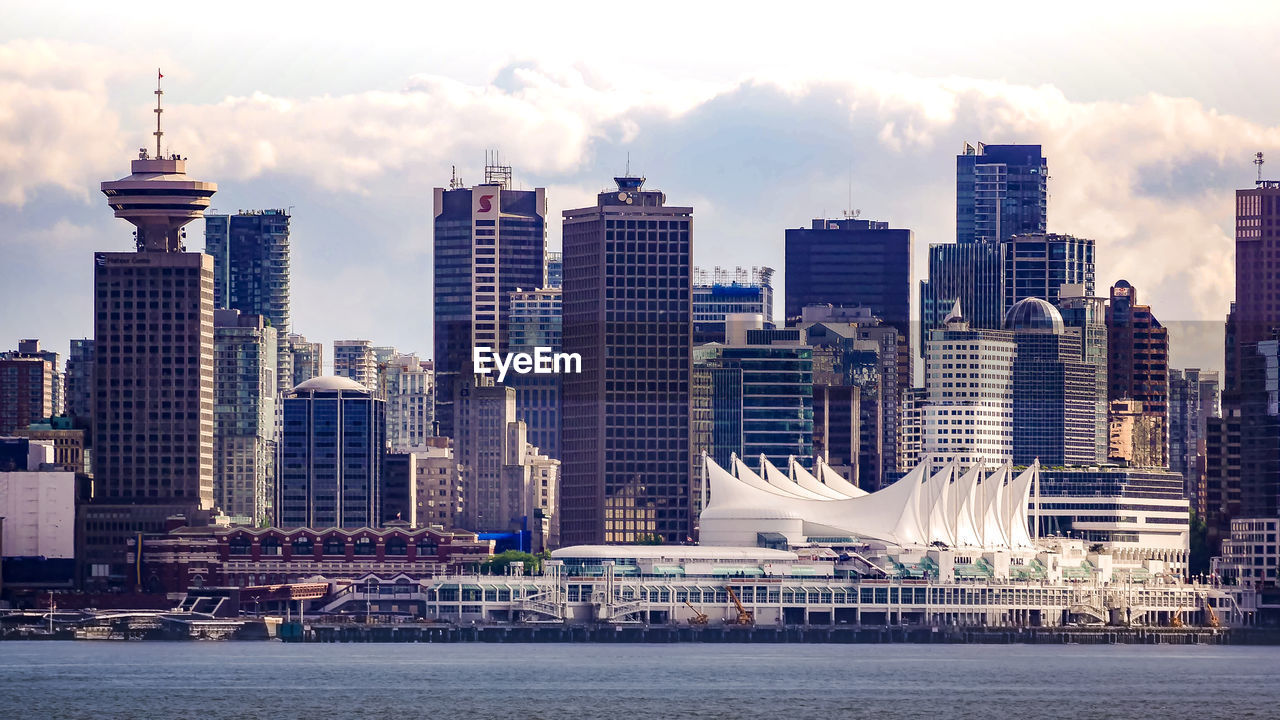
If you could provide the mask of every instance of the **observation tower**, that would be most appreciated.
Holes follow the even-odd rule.
[[[139,252],[180,252],[184,250],[182,228],[191,220],[202,217],[217,189],[216,183],[195,180],[187,176],[185,170],[186,159],[176,154],[162,156],[161,143],[163,133],[161,125],[163,92],[160,85],[162,75],[158,72],[156,96],[155,156],[150,156],[146,148],[139,148],[139,157],[131,162],[131,175],[118,180],[102,182],[101,187],[116,217],[124,219],[136,226],[136,245]]]

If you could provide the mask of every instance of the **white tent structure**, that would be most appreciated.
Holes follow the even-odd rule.
[[[796,482],[762,458],[763,479],[735,457],[732,474],[704,456],[704,468],[709,498],[700,517],[700,542],[704,545],[755,546],[758,532],[777,532],[798,546],[811,537],[844,536],[906,548],[941,545],[987,551],[1024,549],[1033,547],[1028,520],[1032,488],[1039,472],[1038,462],[1014,477],[1010,463],[989,471],[981,462],[962,472],[955,462],[930,475],[923,463],[895,483],[875,493],[850,494],[851,484],[821,483],[817,477],[793,463],[789,469]]]

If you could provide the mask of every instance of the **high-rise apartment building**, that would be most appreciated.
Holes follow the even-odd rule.
[[[1110,462],[1128,467],[1147,468],[1165,467],[1168,462],[1164,444],[1167,434],[1163,417],[1144,411],[1144,404],[1140,401],[1129,399],[1110,400],[1108,433],[1109,441],[1108,458]]]
[[[695,345],[711,342],[726,343],[725,326],[725,316],[732,314],[753,314],[761,316],[766,327],[771,327],[773,322],[773,290],[771,281],[774,270],[768,267],[754,267],[749,270],[739,267],[732,270],[717,267],[711,272],[696,268],[693,290],[693,341]]]
[[[1222,540],[1230,534],[1231,519],[1242,517],[1241,478],[1241,417],[1239,404],[1228,396],[1223,402],[1221,416],[1206,418],[1205,443],[1205,498],[1202,516],[1206,524],[1209,555],[1218,555]]]
[[[442,435],[452,436],[454,384],[472,376],[472,355],[474,347],[487,347],[506,353],[509,332],[508,319],[512,292],[542,288],[546,280],[546,199],[544,188],[527,191],[510,189],[511,167],[487,165],[485,183],[471,188],[455,185],[434,190],[434,324],[434,360],[436,364],[437,398],[436,417]]]
[[[381,366],[381,392],[386,401],[388,442],[392,452],[403,453],[422,446],[433,436],[435,383],[433,364],[413,354],[398,354]]]
[[[289,351],[292,355],[293,381],[295,386],[315,377],[324,376],[324,344],[319,342],[308,342],[305,336],[291,333],[287,336]]]
[[[805,306],[826,305],[869,308],[874,316],[903,333],[910,344],[912,336],[910,305],[912,266],[912,230],[891,229],[888,223],[850,218],[828,220],[814,219],[811,228],[786,229],[785,316],[787,324],[800,320]]]
[[[1168,331],[1152,313],[1150,306],[1138,304],[1137,290],[1127,281],[1120,280],[1111,289],[1107,314],[1108,340],[1108,395],[1110,400],[1132,399],[1143,403],[1143,412],[1156,418],[1154,424],[1163,434],[1151,440],[1157,447],[1140,452],[1140,456],[1163,458],[1162,464],[1167,463],[1168,441],[1168,361],[1169,351]]]
[[[124,582],[125,541],[139,532],[160,532],[168,516],[182,512],[190,520],[213,507],[213,457],[214,351],[213,259],[202,253],[186,251],[184,225],[202,216],[218,187],[186,176],[186,159],[177,155],[160,156],[161,132],[157,126],[155,157],[141,150],[128,177],[101,184],[114,215],[134,224],[136,252],[98,252],[94,254],[94,310],[93,433],[95,489],[94,504],[82,506],[78,521],[84,538],[83,561],[93,584]]]
[[[292,355],[289,351],[288,338],[290,327],[290,215],[284,208],[252,211],[241,211],[234,215],[206,215],[205,220],[205,252],[214,258],[214,300],[216,309],[235,309],[243,313],[263,316],[276,331],[278,344],[276,356],[279,364],[276,373],[279,395],[293,388]]]
[[[529,442],[551,458],[560,458],[560,405],[561,377],[556,374],[509,374],[504,383],[516,390],[516,410],[518,419],[525,423]],[[549,348],[553,351],[561,351],[563,342],[561,288],[512,292],[509,316],[509,352],[533,353],[537,347]]]
[[[385,449],[385,403],[366,387],[348,378],[325,376],[300,383],[283,401],[283,429],[280,442],[276,510],[276,524],[281,527],[340,528],[377,527],[379,519],[381,479]]]
[[[1277,399],[1280,382],[1280,339],[1240,345],[1239,366],[1239,401],[1241,424],[1241,481],[1240,485],[1241,517],[1254,518],[1274,518],[1280,513],[1280,404]]]
[[[77,428],[85,429],[89,428],[92,416],[94,349],[94,340],[87,339],[71,339],[70,349],[66,363],[65,378],[65,401],[64,414],[70,417]]]
[[[260,526],[271,522],[275,491],[275,420],[278,385],[276,377],[278,341],[276,331],[262,315],[244,314],[237,310],[216,310],[214,334],[214,499],[216,507],[235,524]]]
[[[965,469],[981,461],[993,466],[1012,461],[1014,453],[1014,366],[1017,346],[1012,332],[970,329],[957,306],[942,329],[929,331],[925,347],[925,388],[928,402],[922,407],[921,460],[936,470],[954,459]]]
[[[65,380],[60,356],[57,352],[43,348],[38,339],[20,339],[17,350],[0,353],[0,360],[7,360],[28,358],[33,359],[40,359],[49,363],[52,375],[51,380],[49,413],[43,417],[62,416],[65,411]]]
[[[1205,505],[1205,437],[1208,418],[1220,415],[1219,376],[1217,372],[1190,368],[1185,370],[1169,369],[1168,431],[1169,439],[1169,470],[1183,475],[1192,509],[1203,516]]]
[[[53,389],[57,383],[57,374],[52,364],[42,357],[16,353],[1,353],[0,358],[0,435],[8,435],[33,423],[37,423],[54,415]]]
[[[378,392],[378,368],[371,340],[335,340],[334,344],[334,375],[352,380],[362,385],[371,392]]]
[[[595,206],[564,211],[563,349],[582,357],[582,373],[563,376],[562,423],[561,541],[565,544],[626,543],[653,536],[666,542],[683,542],[692,530],[690,420],[692,240],[692,207],[668,206],[663,192],[643,189],[644,178],[616,177],[617,190],[600,193]]]
[[[957,156],[956,207],[957,243],[963,244],[1004,241],[1018,234],[1043,233],[1047,230],[1047,164],[1040,145],[993,145],[965,143],[963,152]]]

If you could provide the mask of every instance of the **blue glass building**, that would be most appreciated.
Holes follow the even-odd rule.
[[[961,244],[1004,241],[1018,234],[1043,233],[1047,228],[1047,163],[1040,145],[970,145],[966,142],[963,153],[957,156],[956,195],[957,243]]]
[[[281,527],[342,528],[377,527],[379,519],[380,489],[385,449],[385,403],[355,381],[331,376],[311,379],[299,385],[283,400],[283,431],[280,443],[276,524]]]

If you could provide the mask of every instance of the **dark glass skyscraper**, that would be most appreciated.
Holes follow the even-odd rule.
[[[910,309],[913,232],[905,229],[891,229],[887,223],[850,218],[829,220],[814,219],[811,228],[786,229],[785,306],[786,323],[793,324],[801,319],[804,306],[826,305],[869,308],[873,315],[902,332],[910,344],[912,339]]]
[[[296,387],[283,401],[283,431],[281,435],[277,485],[276,522],[279,527],[344,528],[377,527],[379,522],[380,486],[385,450],[385,403],[360,384],[347,378],[327,376],[310,379]]]
[[[691,533],[690,440],[692,207],[666,206],[663,192],[643,190],[643,177],[616,177],[617,190],[598,194],[597,206],[564,211],[563,351],[582,355],[582,373],[563,376],[562,429],[561,539],[564,545],[631,542],[655,536],[666,542],[682,542]]]
[[[1047,228],[1047,162],[1039,145],[966,145],[962,154],[957,157],[956,203],[957,243],[961,244],[1002,241],[1019,234],[1044,233]]]
[[[216,308],[237,310],[246,315],[262,315],[276,331],[277,341],[277,394],[283,394],[293,388],[292,355],[289,351],[288,336],[290,325],[290,215],[283,208],[257,211],[242,211],[234,215],[210,215],[205,218],[205,253],[214,258],[214,303]]]
[[[503,352],[507,351],[511,294],[517,291],[541,288],[545,279],[546,198],[544,188],[523,191],[510,190],[510,168],[504,174],[487,167],[486,183],[472,188],[436,188],[434,199],[434,304],[434,355],[437,387],[435,416],[442,435],[453,436],[453,390],[460,375],[471,373],[473,347],[484,346]]]
[[[996,329],[1000,327],[1005,313],[1005,256],[1008,246],[1002,243],[983,242],[960,244],[937,244],[929,246],[928,279],[921,281],[921,326],[926,331],[941,328],[945,319],[958,299],[971,327],[985,329]]]

